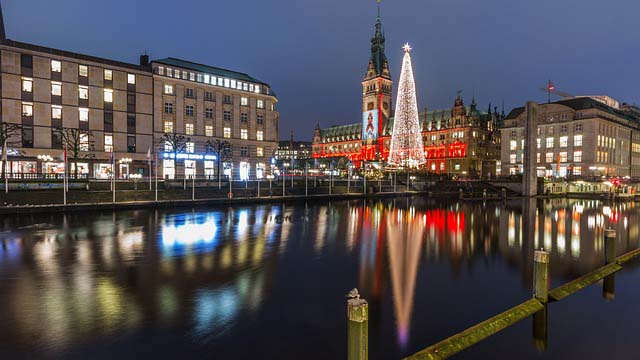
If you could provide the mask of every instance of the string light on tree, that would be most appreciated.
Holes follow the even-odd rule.
[[[404,167],[408,168],[417,167],[425,162],[424,150],[422,138],[421,128],[419,120],[414,77],[413,73],[410,53],[412,49],[407,42],[403,47],[404,55],[397,96],[395,113],[390,153],[388,162],[392,165]]]

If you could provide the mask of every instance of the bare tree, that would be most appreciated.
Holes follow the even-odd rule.
[[[78,178],[78,159],[84,159],[93,158],[94,154],[90,154],[87,152],[95,150],[94,139],[93,133],[89,130],[84,130],[73,128],[61,128],[61,135],[63,148],[66,147],[67,151],[67,157],[72,160],[74,167],[74,178]]]
[[[176,168],[178,161],[178,154],[185,152],[188,141],[189,143],[191,139],[183,135],[172,133],[165,133],[159,138],[160,148],[161,151],[170,152],[174,154],[173,158],[175,162]]]
[[[216,155],[217,167],[218,180],[220,189],[221,185],[221,163],[224,161],[229,161],[232,157],[232,145],[229,141],[217,139],[212,141],[208,140],[205,145],[205,149],[207,153],[212,153]]]
[[[21,146],[20,139],[21,132],[22,128],[21,124],[8,123],[0,121],[0,147],[2,147],[2,153],[0,154],[0,158],[4,159],[6,150],[8,151],[7,147],[12,146]],[[6,172],[7,164],[3,164],[1,172],[2,174],[2,178],[5,178]]]

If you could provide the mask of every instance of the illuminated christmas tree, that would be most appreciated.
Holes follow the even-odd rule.
[[[409,44],[405,44],[403,48],[405,52],[404,56],[397,97],[390,153],[388,162],[392,165],[404,167],[417,167],[425,162],[424,151],[422,139],[421,128],[419,120],[415,86],[410,54],[411,48]]]

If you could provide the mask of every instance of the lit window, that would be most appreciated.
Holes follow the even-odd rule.
[[[189,153],[194,153],[195,151],[195,146],[194,142],[187,142],[186,145],[186,152]]]
[[[168,77],[172,77],[173,75],[173,70],[171,68],[167,68],[166,70],[166,74]]]
[[[259,85],[255,85],[255,93],[260,93],[260,87]]]
[[[53,105],[51,107],[51,115],[52,119],[62,119],[62,108],[61,106]]]
[[[575,135],[574,138],[574,145],[575,147],[579,147],[582,146],[583,138],[583,136],[581,135]]]
[[[173,150],[173,148],[171,142],[167,141],[165,141],[164,147],[164,151],[167,152],[172,152]]]
[[[510,150],[517,150],[517,141],[515,140],[511,140],[510,143]]]
[[[79,99],[88,99],[89,95],[88,88],[87,86],[79,86],[79,91],[78,96],[79,94]]]
[[[174,71],[174,77],[179,79],[180,77],[180,70],[176,69]],[[182,72],[185,74],[186,74],[186,72]]]
[[[540,149],[541,147],[541,140],[542,139],[538,138],[537,137],[536,142],[537,149]]]
[[[262,147],[257,147],[256,150],[257,157],[263,157],[264,155],[264,148]]]
[[[23,102],[22,105],[22,116],[26,116],[29,117],[33,116],[33,104],[31,103],[27,103]]]
[[[202,83],[203,81],[203,75],[201,74],[197,74],[197,82],[198,82]]]
[[[211,137],[209,136],[213,136],[213,126],[211,125],[206,125],[205,128],[205,135]]]
[[[234,89],[236,88],[236,81],[234,80],[230,80],[230,87]]]
[[[553,148],[554,144],[554,138],[546,138],[546,148]]]
[[[510,154],[510,162],[511,164],[515,164],[517,159],[516,154]]]
[[[190,81],[195,81],[195,73],[190,73],[189,76]]]
[[[61,62],[56,60],[51,60],[51,71],[54,72],[61,72]]]
[[[79,143],[80,151],[89,151],[89,135],[87,134],[80,134],[80,139]]]
[[[79,121],[88,121],[89,119],[89,109],[87,108],[79,108]]]
[[[246,97],[241,97],[241,105],[244,106],[248,106],[248,98]]]
[[[573,169],[573,174],[576,175],[581,175],[582,173],[582,167],[580,166],[575,166]]]
[[[62,84],[59,82],[51,82],[51,94],[54,96],[61,96],[62,94]]]
[[[225,127],[224,130],[223,134],[224,138],[231,138],[231,128],[227,127]]]
[[[560,152],[559,154],[560,158],[560,162],[565,163],[567,162],[567,152]]]
[[[252,92],[254,91],[254,86],[253,84],[249,84],[249,91]]]
[[[104,89],[104,102],[111,103],[113,102],[113,90],[109,89]]]
[[[247,83],[243,83],[243,89],[244,91],[248,91],[248,85]]]
[[[576,162],[582,162],[582,151],[574,151],[573,156],[573,161]]]
[[[258,130],[256,134],[256,139],[259,141],[263,141],[263,131],[259,130]]]
[[[550,153],[546,153],[545,159],[546,163],[553,163],[553,154],[551,151]]]
[[[262,109],[264,109],[264,100],[257,100],[257,108]]]
[[[193,135],[194,133],[194,124],[190,123],[186,123],[185,126],[185,133],[188,135]]]
[[[227,87],[227,89],[230,85],[230,80],[225,78],[224,81],[224,87]]]
[[[136,82],[136,75],[134,74],[128,74],[128,84],[130,84],[134,85]]]
[[[164,87],[164,93],[168,95],[173,95],[174,91],[173,90],[173,86],[171,85],[165,84]]]
[[[210,75],[205,74],[204,77],[204,82],[207,84],[211,83],[210,82]]]
[[[536,155],[536,163],[540,163],[541,155],[542,154],[538,153]]]
[[[174,131],[174,125],[172,121],[165,121],[164,124],[164,133],[173,133]]]
[[[241,139],[246,139],[244,140],[248,139],[248,130],[246,129],[241,129]]]
[[[104,151],[107,152],[113,152],[113,136],[111,135],[105,134],[104,137]]]
[[[183,80],[187,80],[188,76],[187,72],[185,71],[183,71],[182,74],[182,78]]]
[[[113,80],[113,74],[112,70],[105,69],[104,72],[104,80]]]
[[[83,77],[87,77],[88,75],[88,67],[85,65],[79,65],[79,76]]]
[[[559,146],[562,148],[564,148],[568,146],[568,137],[566,136],[561,136],[559,140]]]
[[[158,69],[158,74],[160,75],[164,75],[164,68],[163,66],[159,66]]]
[[[22,78],[22,91],[31,93],[33,90],[33,79],[31,78]]]

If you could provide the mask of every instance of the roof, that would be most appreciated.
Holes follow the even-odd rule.
[[[117,61],[73,52],[57,49],[31,44],[16,41],[9,39],[0,40],[2,45],[38,52],[63,57],[72,58],[84,61],[99,63],[112,66],[132,69],[147,72],[151,72],[150,68],[145,67],[135,64]]]
[[[640,122],[640,116],[636,116],[632,113],[610,107],[595,99],[588,97],[578,97],[557,101],[550,103],[554,104],[566,106],[576,111],[590,109],[597,109],[631,121]],[[525,107],[519,107],[513,109],[505,119],[514,119],[516,118],[525,112]],[[544,106],[548,104],[540,104]]]
[[[152,62],[162,63],[162,64],[174,66],[214,75],[221,77],[226,77],[244,81],[262,84],[268,86],[268,84],[247,74],[231,70],[216,67],[197,63],[171,57],[155,60]]]

